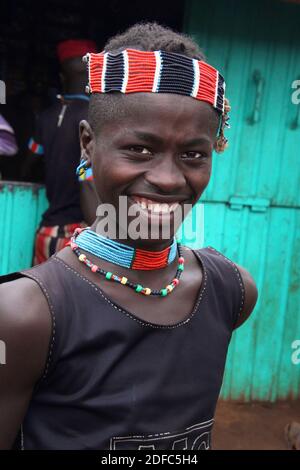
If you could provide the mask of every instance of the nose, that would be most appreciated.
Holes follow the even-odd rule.
[[[175,162],[173,157],[164,157],[153,163],[153,167],[149,170],[147,172],[144,177],[147,182],[158,189],[158,191],[162,193],[175,194],[179,191],[186,188],[186,180],[184,175],[182,171]]]

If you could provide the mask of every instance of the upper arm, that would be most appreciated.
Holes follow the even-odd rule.
[[[26,180],[31,179],[33,175],[32,173],[35,166],[39,163],[40,159],[44,154],[44,148],[43,146],[40,132],[38,131],[29,139],[27,147],[27,151],[24,156],[21,167],[21,179]]]
[[[258,296],[258,292],[255,281],[248,271],[240,265],[236,265],[240,273],[245,289],[245,296],[243,309],[240,315],[239,319],[234,327],[236,328],[242,325],[248,318],[251,314],[256,304]]]
[[[0,449],[7,449],[11,447],[19,430],[30,400],[34,386],[41,376],[45,366],[51,334],[51,319],[47,301],[36,283],[28,278],[23,278],[0,285],[0,337],[2,348],[2,361],[0,361],[0,414],[1,418],[0,433]]]

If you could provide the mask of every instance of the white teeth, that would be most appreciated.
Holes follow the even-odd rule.
[[[169,204],[167,203],[158,203],[157,201],[153,201],[149,199],[137,197],[133,197],[133,198],[137,204],[139,204],[141,208],[145,210],[145,209],[154,213],[160,213],[167,214],[176,210],[179,205],[179,203],[177,202]]]
[[[152,204],[148,205],[148,209],[153,212],[156,212],[169,213],[169,205],[167,204],[163,204],[155,203],[157,204]]]

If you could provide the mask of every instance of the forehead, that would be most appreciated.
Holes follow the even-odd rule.
[[[217,112],[207,103],[188,96],[166,93],[135,93],[123,95],[119,94],[116,97],[115,108],[112,118],[107,121],[103,129],[109,132],[113,130],[116,132],[125,129],[130,129],[143,128],[158,134],[183,136],[203,134],[210,138],[215,138],[219,120]]]

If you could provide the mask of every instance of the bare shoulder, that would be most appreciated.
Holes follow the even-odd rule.
[[[33,379],[38,379],[43,367],[47,355],[48,347],[51,335],[52,325],[50,313],[47,300],[37,283],[29,278],[24,277],[0,285],[0,338],[6,346],[7,351],[7,355],[10,359],[10,365],[28,366],[28,376]]]
[[[254,279],[247,269],[241,266],[236,264],[241,276],[245,289],[245,296],[244,307],[241,313],[240,318],[237,323],[235,327],[237,328],[243,324],[251,314],[256,304],[258,296],[258,292],[256,284]]]
[[[206,247],[210,249],[215,253],[220,256],[224,258],[237,268],[244,284],[245,292],[244,306],[239,318],[235,326],[235,328],[239,327],[246,321],[251,314],[256,304],[258,296],[258,292],[255,280],[254,279],[248,270],[234,262],[220,251],[211,246]]]

